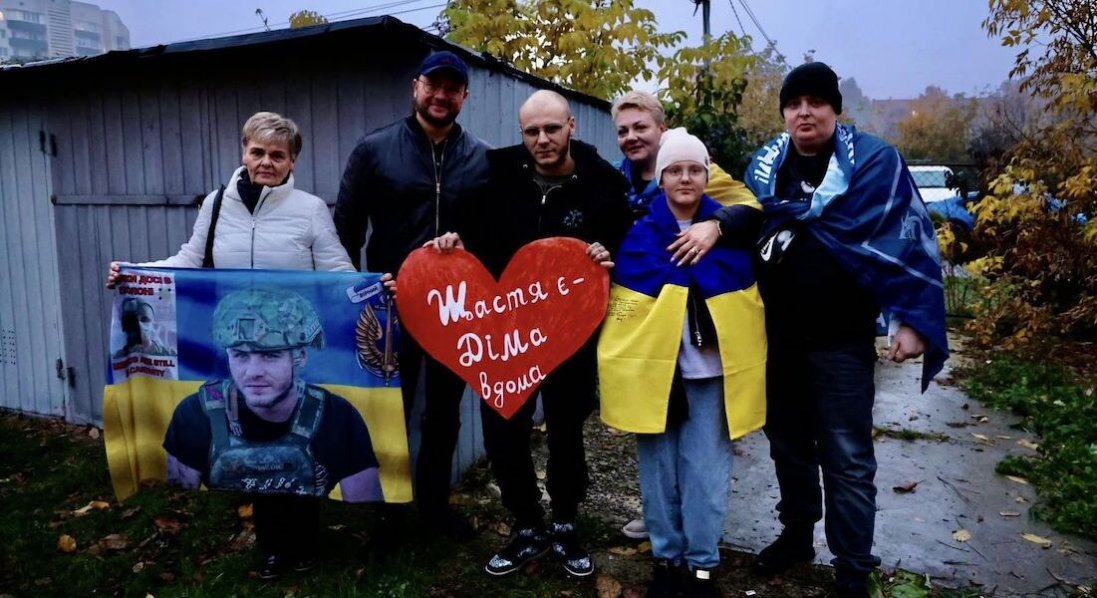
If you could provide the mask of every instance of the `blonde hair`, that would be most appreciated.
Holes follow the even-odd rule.
[[[666,119],[664,110],[658,99],[652,94],[643,91],[633,90],[623,95],[614,102],[611,108],[611,117],[615,120],[621,110],[633,108],[650,113],[657,126],[664,124]]]
[[[294,121],[272,112],[257,112],[246,121],[242,129],[242,145],[247,146],[248,142],[252,140],[265,143],[274,142],[280,142],[285,144],[289,151],[291,159],[295,161],[302,147],[302,139],[298,127]]]

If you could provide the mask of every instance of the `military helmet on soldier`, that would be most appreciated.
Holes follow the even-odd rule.
[[[318,315],[308,300],[293,292],[279,290],[249,289],[231,293],[221,300],[214,313],[211,332],[215,342],[225,348],[243,347],[259,351],[272,351],[305,347],[322,348],[324,343],[323,331]]]

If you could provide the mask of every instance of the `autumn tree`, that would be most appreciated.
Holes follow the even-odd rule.
[[[785,60],[770,44],[762,51],[754,55],[753,60],[744,76],[745,86],[737,112],[739,124],[743,129],[747,145],[755,149],[785,129],[780,110],[780,90],[789,67]]]
[[[663,51],[674,47],[685,37],[683,32],[660,33],[652,11],[636,7],[633,0],[453,0],[442,13],[448,22],[450,40],[488,53],[522,70],[597,97],[609,99],[627,91],[636,79],[652,79],[656,74],[652,66],[658,64]]]
[[[975,101],[960,94],[951,97],[939,87],[929,86],[918,98],[910,102],[908,115],[898,122],[898,136],[894,143],[906,159],[914,161],[927,161],[953,163],[966,161],[969,157],[967,153],[971,125],[976,113]]]
[[[292,29],[328,23],[328,19],[322,15],[315,11],[307,10],[300,10],[290,15],[289,20],[290,28]]]
[[[1018,51],[1011,75],[1022,81],[1020,89],[1045,103],[1053,118],[1032,130],[1005,157],[1008,162],[993,175],[991,194],[976,206],[976,233],[993,244],[989,254],[971,266],[990,282],[972,330],[980,341],[991,343],[1003,338],[1007,345],[1026,347],[1055,333],[1097,339],[1097,2],[1090,0],[990,0],[990,16],[983,22],[987,32]]]

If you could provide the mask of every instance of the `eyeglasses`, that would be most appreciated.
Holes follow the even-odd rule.
[[[552,136],[562,131],[566,125],[559,123],[550,123],[540,127],[532,126],[524,128],[521,131],[524,136],[531,138],[538,138],[543,131],[546,136]]]
[[[442,92],[444,96],[456,97],[464,93],[466,86],[459,84],[435,84],[426,79],[418,78],[417,80],[424,88],[427,93],[432,95],[438,92]]]
[[[666,168],[663,172],[663,176],[670,176],[673,178],[682,178],[686,176],[696,179],[701,178],[707,173],[707,169],[700,165],[692,164],[687,166],[673,165]]]

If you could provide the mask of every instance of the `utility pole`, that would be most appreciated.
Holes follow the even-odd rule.
[[[710,0],[698,0],[702,8],[703,30],[703,45],[707,48],[711,40],[710,17]]]
[[[701,92],[701,102],[708,106],[711,102],[711,61],[708,52],[711,41],[710,14],[711,7],[710,0],[692,0],[696,5],[694,14],[696,14],[696,7],[702,8],[703,36],[702,48],[706,51],[704,60],[703,71],[699,77],[699,87],[698,91]]]

